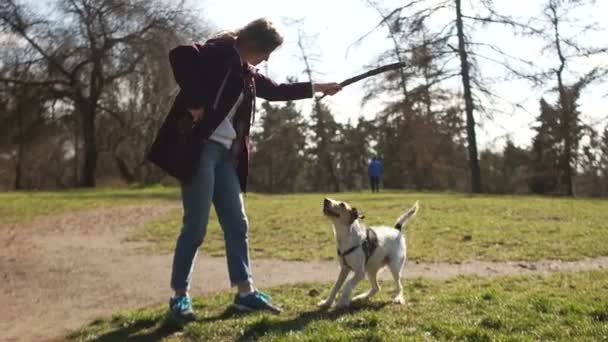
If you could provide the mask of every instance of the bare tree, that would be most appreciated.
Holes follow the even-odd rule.
[[[433,44],[441,46],[446,50],[435,57],[445,73],[438,82],[444,82],[458,75],[463,90],[462,97],[465,112],[467,145],[471,192],[482,192],[482,186],[477,145],[476,118],[480,113],[489,113],[488,106],[497,96],[490,90],[489,84],[477,70],[478,58],[499,64],[509,72],[520,74],[518,63],[529,66],[532,62],[510,55],[494,44],[473,41],[472,34],[476,24],[488,25],[493,24],[506,25],[523,30],[526,26],[507,16],[500,15],[493,10],[492,2],[485,0],[474,0],[466,10],[461,0],[412,0],[385,15],[381,12],[382,19],[379,25],[391,23],[390,33],[392,38],[398,32],[401,36],[398,42],[400,53],[407,56],[402,59],[412,61],[411,54],[420,49],[416,46]],[[425,23],[433,20],[433,25],[436,29],[431,32],[418,43],[411,38],[426,27]],[[454,19],[445,21],[445,17],[451,13]],[[427,108],[433,106],[427,98]],[[497,54],[505,58],[501,59],[492,56]],[[423,73],[421,79],[428,80]]]
[[[376,1],[366,0],[366,4],[376,10],[382,19],[379,25],[384,25],[387,29],[391,40],[393,44],[392,56],[400,63],[405,62],[406,57],[400,47],[400,37],[401,29],[399,20],[399,16],[395,18],[395,13],[402,11],[405,7],[398,8],[387,14],[385,10]],[[400,80],[400,84],[404,102],[408,102],[408,89],[407,84],[408,80],[408,76],[406,72],[406,68],[402,68],[398,70]],[[357,40],[354,45],[361,42],[367,35],[365,35]]]
[[[472,94],[472,88],[470,76],[470,65],[466,43],[462,15],[462,11],[461,0],[455,0],[457,34],[458,40],[458,53],[461,65],[461,74],[464,93],[463,94],[465,105],[468,147],[469,167],[471,175],[471,192],[478,193],[482,191],[481,175],[480,170],[477,147],[477,142],[475,128],[475,122],[474,111],[475,107]]]
[[[41,87],[32,87],[20,83],[0,84],[0,91],[3,101],[0,113],[0,145],[11,146],[9,155],[14,163],[14,168],[12,173],[14,177],[12,188],[20,191],[26,187],[24,181],[27,177],[27,173],[25,160],[28,153],[27,148],[47,123],[45,116],[45,102],[49,97]],[[18,63],[23,59],[27,59],[31,53],[31,51],[12,44],[11,49],[3,49],[2,54],[2,65],[0,65],[0,77],[8,77],[23,80],[40,76],[36,71],[34,65]]]
[[[565,79],[570,65],[574,62],[597,55],[608,54],[608,49],[604,47],[588,47],[577,41],[580,36],[589,31],[598,30],[597,23],[584,23],[583,28],[577,32],[577,36],[567,36],[564,32],[568,26],[579,24],[577,20],[568,18],[568,14],[578,7],[593,5],[595,1],[591,0],[570,1],[558,0],[549,0],[544,6],[542,19],[533,23],[540,26],[531,33],[542,37],[547,44],[544,49],[553,52],[558,63],[548,71],[546,79],[556,83],[556,89],[558,94],[560,125],[560,135],[563,146],[559,162],[559,167],[561,171],[560,184],[561,191],[566,195],[575,196],[574,177],[576,173],[575,167],[578,156],[578,143],[580,136],[579,112],[576,108],[576,101],[584,87],[595,81],[604,77],[608,71],[608,64],[591,66],[590,70],[574,76],[576,80],[569,85]]]
[[[58,0],[52,8],[53,15],[43,15],[14,0],[5,0],[0,7],[0,27],[18,38],[36,52],[36,56],[22,63],[36,63],[46,71],[43,79],[28,79],[4,78],[0,81],[47,87],[56,98],[62,99],[74,107],[81,125],[82,144],[84,152],[80,185],[88,187],[95,186],[95,179],[99,149],[96,137],[98,116],[102,113],[112,115],[105,107],[110,87],[136,71],[147,52],[147,48],[156,43],[159,37],[166,36],[168,32],[175,32],[174,27],[179,18],[186,15],[182,3],[172,4],[158,1],[138,0],[121,1],[115,0]]]
[[[313,127],[316,142],[315,155],[319,166],[321,170],[329,175],[329,180],[333,187],[333,191],[340,192],[341,187],[339,179],[332,155],[335,151],[333,147],[332,139],[335,135],[338,126],[331,115],[329,108],[321,103],[320,95],[314,98],[314,105],[312,117],[314,122]],[[305,66],[304,70],[311,84],[314,80],[314,74],[313,59],[308,51],[307,42],[308,38],[299,29],[298,40],[298,46],[301,54],[301,58]],[[316,181],[322,181],[322,177],[318,177]],[[299,22],[295,21],[298,26]]]

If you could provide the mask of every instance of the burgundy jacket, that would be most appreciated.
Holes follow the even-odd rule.
[[[169,113],[148,153],[148,159],[183,182],[187,182],[194,173],[199,158],[203,142],[207,140],[224,119],[243,91],[244,97],[236,112],[233,123],[237,134],[237,140],[233,147],[237,171],[242,191],[246,191],[249,159],[249,146],[248,139],[254,116],[256,96],[271,101],[283,101],[312,98],[312,86],[310,82],[278,84],[247,64],[242,64],[240,57],[234,46],[235,41],[231,38],[209,39],[204,45],[197,44],[178,46],[170,51],[169,57],[174,76],[180,90]],[[180,122],[191,118],[188,109],[204,108],[205,112],[203,119],[196,125],[186,143],[180,137],[184,127]]]

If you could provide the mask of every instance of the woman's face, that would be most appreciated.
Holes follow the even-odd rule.
[[[260,63],[264,61],[268,61],[269,58],[271,53],[267,52],[250,51],[244,58],[250,65],[256,66],[260,64]]]

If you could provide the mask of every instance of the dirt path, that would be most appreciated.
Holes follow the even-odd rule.
[[[0,341],[35,341],[59,339],[70,331],[79,327],[102,315],[109,315],[121,309],[147,306],[165,302],[170,294],[168,285],[172,255],[151,255],[143,250],[144,244],[124,240],[138,225],[161,215],[177,206],[164,204],[94,210],[40,218],[26,225],[0,228],[0,308]],[[474,262],[459,264],[437,263],[410,263],[404,271],[407,278],[423,277],[444,278],[463,274],[489,276],[598,269],[608,267],[608,257],[570,262],[551,261],[494,263],[490,262]],[[289,283],[333,280],[337,273],[337,264],[331,261],[291,262],[272,260],[253,260],[253,267],[257,286],[264,287]],[[192,292],[196,294],[225,290],[229,287],[224,258],[200,257],[197,261]]]

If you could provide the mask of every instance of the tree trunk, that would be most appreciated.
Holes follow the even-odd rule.
[[[14,190],[23,190],[22,181],[22,166],[23,162],[22,159],[24,147],[23,128],[23,115],[18,115],[18,147],[17,151],[15,169],[15,173]]]
[[[126,161],[124,160],[120,157],[119,156],[115,156],[114,158],[118,169],[121,176],[124,181],[128,184],[134,184],[137,180],[135,173],[131,171]]]
[[[15,171],[15,172],[14,190],[21,190],[23,189],[22,182],[22,172],[23,166],[22,168],[23,160],[22,162],[23,150],[24,146],[23,142],[19,142],[18,150],[16,158]]]
[[[77,186],[80,184],[79,177],[80,172],[79,170],[81,166],[79,156],[80,136],[78,119],[78,115],[74,115],[74,121],[75,119],[73,130],[74,128],[74,161],[73,165],[74,171],[72,186]]]
[[[95,180],[97,157],[98,153],[96,144],[95,133],[95,107],[87,102],[78,105],[79,115],[80,113],[83,132],[83,139],[84,161],[82,167],[80,187],[95,187],[96,183]]]
[[[572,155],[572,144],[571,133],[572,129],[571,120],[571,113],[573,108],[569,105],[561,74],[562,72],[560,67],[558,74],[558,85],[560,101],[561,132],[564,143],[564,148],[560,163],[560,167],[562,172],[562,176],[560,182],[563,188],[564,194],[568,196],[575,196],[573,180]]]
[[[569,103],[570,99],[567,98],[566,90],[564,85],[562,76],[566,63],[566,59],[561,48],[561,40],[559,30],[559,21],[557,11],[554,3],[550,3],[550,8],[553,15],[553,24],[555,44],[559,60],[559,67],[556,71],[558,86],[560,109],[561,132],[564,143],[564,150],[560,162],[560,166],[562,173],[560,181],[562,187],[564,187],[565,195],[570,196],[574,196],[573,174],[572,163],[572,141],[571,136],[572,126],[571,119],[574,109]]]
[[[331,180],[334,186],[334,192],[340,192],[340,182],[334,168],[333,160],[330,156],[328,142],[329,144],[329,138],[326,133],[325,126],[325,114],[322,110],[319,99],[317,96],[315,99],[315,106],[317,113],[319,122],[318,122],[320,134],[320,148],[318,148],[319,156],[320,162],[325,163],[328,172]]]
[[[315,109],[317,113],[318,135],[319,140],[317,147],[318,157],[320,165],[325,164],[329,173],[332,184],[333,182],[335,192],[340,192],[340,182],[334,167],[333,161],[329,153],[329,138],[326,133],[324,113],[322,110],[319,97],[314,97],[315,105]],[[298,45],[301,51],[304,62],[306,67],[305,71],[310,82],[313,83],[312,73],[312,69],[305,51],[301,35],[298,41]],[[318,186],[316,190],[319,190]]]
[[[474,105],[472,97],[470,79],[470,71],[464,37],[461,4],[461,0],[455,0],[456,6],[456,16],[458,40],[458,48],[461,64],[461,72],[464,94],[466,117],[467,135],[471,188],[471,192],[479,194],[482,190],[481,176],[478,155],[476,138],[474,113]]]
[[[399,50],[400,46],[398,38],[398,32],[395,31],[391,23],[388,19],[383,10],[372,1],[367,1],[368,5],[374,8],[382,18],[386,25],[390,36],[393,43],[393,51],[396,59],[399,63],[403,62],[402,56]],[[404,103],[408,104],[408,99],[407,82],[405,74],[404,68],[399,68],[400,78],[400,83],[401,89],[404,99]]]

